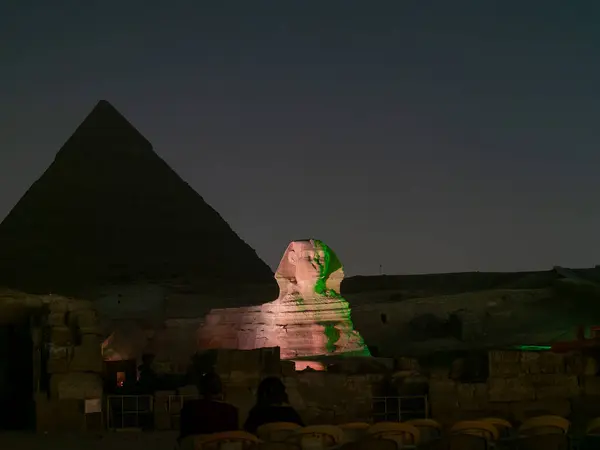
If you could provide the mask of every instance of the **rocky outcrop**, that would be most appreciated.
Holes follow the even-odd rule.
[[[280,295],[276,300],[256,307],[217,309],[211,311],[206,317],[204,326],[199,330],[199,346],[204,349],[219,348],[240,349],[245,350],[269,347],[280,347],[282,360],[343,353],[348,354],[369,355],[368,351],[360,335],[353,327],[349,305],[339,293],[340,284],[343,278],[343,268],[338,258],[328,246],[318,240],[293,241],[285,252],[275,276],[280,289]]]
[[[215,296],[241,295],[245,284],[266,284],[272,287],[272,296],[277,294],[271,270],[210,205],[171,169],[153,150],[152,145],[108,102],[101,100],[59,151],[50,167],[30,188],[0,225],[0,284],[27,292],[44,294],[50,293],[90,298],[86,293],[90,286],[130,283],[139,280],[168,285],[170,290],[209,293],[215,289]],[[220,292],[222,286],[238,287]]]

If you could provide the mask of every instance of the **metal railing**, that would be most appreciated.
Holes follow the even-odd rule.
[[[418,396],[396,396],[372,397],[372,413],[374,422],[388,421],[397,422],[420,418],[429,418],[429,411],[428,398],[425,394]]]
[[[154,397],[151,395],[109,395],[106,401],[106,423],[108,429],[125,429],[132,428],[151,429],[153,425],[154,413],[153,415],[154,405]]]

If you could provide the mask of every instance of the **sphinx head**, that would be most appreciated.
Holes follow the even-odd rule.
[[[344,275],[342,265],[333,251],[326,244],[318,240],[310,239],[291,242],[285,252],[275,275],[280,288],[280,296],[291,293],[298,292],[304,295],[308,293],[324,294],[333,291],[339,295],[340,285]]]

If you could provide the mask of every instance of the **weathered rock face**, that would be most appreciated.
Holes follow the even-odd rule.
[[[363,355],[370,355],[360,335],[353,327],[349,305],[338,292],[343,278],[343,268],[338,258],[328,246],[317,240],[292,241],[285,252],[275,276],[280,289],[280,294],[277,300],[256,307],[217,309],[211,311],[206,318],[204,326],[199,330],[199,346],[206,349],[211,348],[250,349],[270,347],[280,347],[282,360],[343,353]]]
[[[50,167],[30,188],[0,225],[0,284],[31,293],[51,293],[94,298],[86,292],[93,286],[131,283],[140,280],[180,289],[189,292],[211,292],[211,287],[218,286],[215,296],[240,295],[246,284],[265,284],[272,287],[272,296],[276,291],[271,270],[210,205],[171,169],[154,151],[151,144],[108,102],[101,100],[59,151]]]

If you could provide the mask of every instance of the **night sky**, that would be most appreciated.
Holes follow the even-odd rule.
[[[0,219],[4,218],[99,99],[111,101],[153,144],[155,149],[274,269],[290,240],[311,237],[325,240],[338,254],[349,274],[359,274],[398,273],[549,269],[555,265],[582,267],[600,264],[600,145],[600,3],[596,1],[393,0],[181,1],[1,1],[0,7]]]

